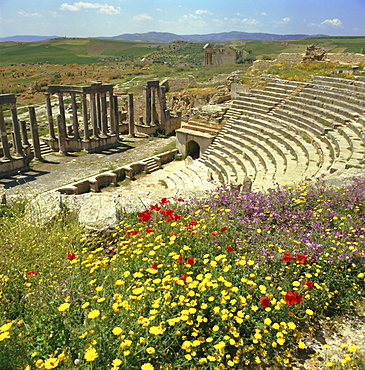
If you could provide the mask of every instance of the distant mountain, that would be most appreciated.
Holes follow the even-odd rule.
[[[218,42],[235,40],[256,39],[262,41],[273,41],[294,40],[298,40],[302,38],[312,36],[312,37],[327,36],[325,35],[314,35],[296,34],[284,35],[265,33],[253,33],[234,31],[229,32],[204,34],[183,35],[179,35],[171,33],[161,32],[136,33],[130,34],[126,34],[110,37],[95,37],[101,39],[148,42],[155,43],[167,43],[179,40],[191,42]],[[16,35],[3,38],[0,38],[0,42],[8,41],[21,42],[35,42],[53,38],[59,38],[59,36],[45,36],[23,35]]]
[[[283,35],[264,33],[250,33],[244,32],[232,31],[230,32],[216,33],[201,35],[197,34],[189,35],[179,35],[171,33],[157,32],[126,34],[106,38],[109,39],[131,41],[153,42],[160,43],[166,43],[178,40],[193,42],[215,42],[236,40],[253,39],[264,41],[272,41],[295,40],[310,36],[310,35],[301,34]],[[317,36],[326,36],[324,35],[314,35]]]
[[[0,42],[10,41],[17,42],[33,42],[42,41],[48,39],[54,38],[58,38],[60,36],[45,36],[25,35],[17,35],[15,36],[11,36],[3,38],[0,38]]]

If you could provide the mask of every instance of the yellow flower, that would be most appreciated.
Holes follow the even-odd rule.
[[[146,363],[141,366],[141,370],[154,370],[154,366],[153,365],[149,363]]]
[[[133,289],[132,291],[134,295],[138,295],[142,293],[144,291],[144,287],[140,287],[140,288]]]
[[[350,352],[355,352],[360,349],[360,347],[356,345],[350,345],[349,344],[348,349]]]
[[[283,345],[285,343],[285,339],[283,338],[279,338],[278,337],[277,342],[279,345]]]
[[[296,324],[292,322],[289,322],[288,325],[289,329],[295,330],[296,328]]]
[[[4,332],[0,334],[0,342],[6,339],[10,338],[10,333],[8,332]]]
[[[146,351],[148,354],[152,354],[155,353],[155,349],[152,347],[148,347],[146,350]]]
[[[100,315],[100,311],[96,309],[91,311],[90,311],[88,315],[88,318],[92,319],[98,317]]]
[[[307,347],[305,343],[300,341],[298,344],[298,347],[301,349],[305,349]]]
[[[81,306],[83,309],[89,306],[91,304],[89,302],[86,302]]]
[[[99,286],[94,289],[99,292],[103,290],[103,287],[101,286]]]
[[[152,326],[151,328],[150,326],[149,332],[152,334],[156,335],[163,334],[165,330],[157,326]]]
[[[61,304],[58,308],[59,311],[63,311],[67,310],[70,306],[70,303],[65,303]]]
[[[274,329],[278,330],[280,327],[281,326],[277,323],[275,323],[272,325],[273,329]]]
[[[114,335],[118,335],[122,333],[122,328],[118,327],[114,327],[112,331],[112,332]]]
[[[120,348],[124,350],[125,349],[131,345],[132,343],[132,341],[130,340],[125,340],[121,343],[120,344]]]
[[[6,324],[5,324],[0,327],[0,333],[7,331],[9,331],[13,324],[14,323],[10,322]]]
[[[314,315],[314,312],[312,310],[308,309],[306,310],[306,314],[312,316],[310,315]]]
[[[270,325],[272,322],[273,321],[269,318],[266,318],[264,321],[265,325]]]
[[[94,361],[98,356],[98,354],[96,350],[92,347],[90,347],[86,352],[84,355],[84,359],[87,361]]]
[[[48,358],[44,363],[44,368],[47,369],[52,369],[58,366],[59,362],[60,361],[56,358]]]
[[[123,362],[119,359],[114,359],[112,363],[112,366],[117,367],[121,365],[122,363]]]

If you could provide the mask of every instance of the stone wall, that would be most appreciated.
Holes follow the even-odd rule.
[[[302,62],[304,54],[300,53],[282,53],[274,60],[257,60],[253,62],[252,69],[266,69],[273,65],[281,63],[294,64],[298,64]],[[365,54],[355,53],[327,53],[326,56],[325,61],[328,62],[343,64],[354,64],[365,63]]]
[[[365,63],[365,54],[355,53],[327,53],[325,57],[334,63],[349,64],[354,64]]]
[[[188,78],[167,78],[161,82],[161,86],[163,86],[166,88],[166,92],[173,90],[174,91],[184,89],[193,86],[197,85],[197,81],[196,81],[195,77],[190,75]]]

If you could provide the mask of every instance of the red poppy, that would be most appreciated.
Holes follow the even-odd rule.
[[[156,263],[152,264],[150,268],[156,270],[158,265],[159,264]]]
[[[171,201],[167,200],[167,198],[162,198],[160,202],[161,206],[162,205],[166,204],[170,202]]]
[[[169,217],[168,217],[164,219],[165,222],[169,222],[173,219]]]
[[[218,232],[216,231],[214,231],[210,233],[210,235],[215,236],[219,235],[218,234]]]
[[[153,205],[151,205],[150,208],[150,210],[153,210],[158,211],[162,208],[157,204]]]
[[[223,229],[222,227],[220,231],[223,232],[229,229],[227,228],[229,227],[223,227]]]
[[[183,259],[181,255],[176,259],[177,262],[182,263],[183,263]]]
[[[163,209],[165,210],[161,210],[160,213],[162,215],[169,217],[171,217],[174,212],[174,210],[172,209]]]
[[[139,231],[137,230],[134,230],[126,232],[126,235],[129,236],[137,235]]]
[[[179,279],[185,282],[187,278],[187,275],[185,274]]]
[[[302,285],[309,288],[313,288],[314,287],[314,283],[311,281],[302,281]]]
[[[298,262],[301,263],[303,263],[309,258],[301,254],[297,254],[296,257]]]
[[[194,257],[189,257],[186,261],[185,263],[190,265],[194,265],[193,264],[195,260]]]
[[[71,261],[75,259],[76,259],[76,257],[75,253],[69,253],[71,254],[67,254],[66,258]]]
[[[297,291],[292,292],[288,290],[285,296],[285,301],[288,305],[292,306],[295,304],[300,304],[301,301],[303,297],[296,292]]]
[[[137,221],[142,222],[148,222],[151,218],[151,212],[148,210],[145,211],[138,214],[139,220]]]
[[[289,262],[293,260],[294,258],[292,254],[290,253],[284,253],[283,257],[282,258],[283,261]]]
[[[234,249],[230,246],[229,246],[224,249],[228,252],[232,252],[233,250]]]
[[[177,234],[175,230],[174,232],[169,235],[171,236],[176,236]]]
[[[199,223],[194,219],[193,219],[189,221],[189,225],[191,226],[195,226]]]
[[[177,201],[182,202],[184,202],[184,199],[180,198],[178,198]]]
[[[174,214],[170,217],[175,221],[180,220],[183,218],[179,215],[175,214]]]
[[[155,232],[154,231],[154,229],[152,227],[148,227],[146,230],[146,232],[147,234]]]
[[[262,297],[260,299],[260,305],[264,307],[268,307],[270,304],[270,299],[266,296]]]
[[[25,274],[28,276],[37,275],[39,272],[40,271],[34,270],[32,271],[30,271]]]

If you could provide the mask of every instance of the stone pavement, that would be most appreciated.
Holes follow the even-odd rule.
[[[6,179],[0,179],[0,188],[4,189],[7,194],[34,195],[66,185],[76,181],[91,177],[104,171],[110,170],[172,149],[174,147],[175,137],[161,138],[152,138],[148,139],[123,137],[123,139],[118,147],[109,149],[99,153],[82,154],[78,153],[71,153],[66,156],[55,154],[47,155],[44,162],[37,163],[30,171],[10,177]],[[184,165],[184,161],[164,165],[164,169],[156,172],[161,172],[161,177],[163,171],[170,171],[177,169]],[[138,185],[136,181],[131,181],[128,187],[131,192],[136,188],[143,192],[142,185]],[[150,181],[156,181],[156,175],[152,175],[144,176],[149,178],[145,183],[143,187],[151,187]]]

